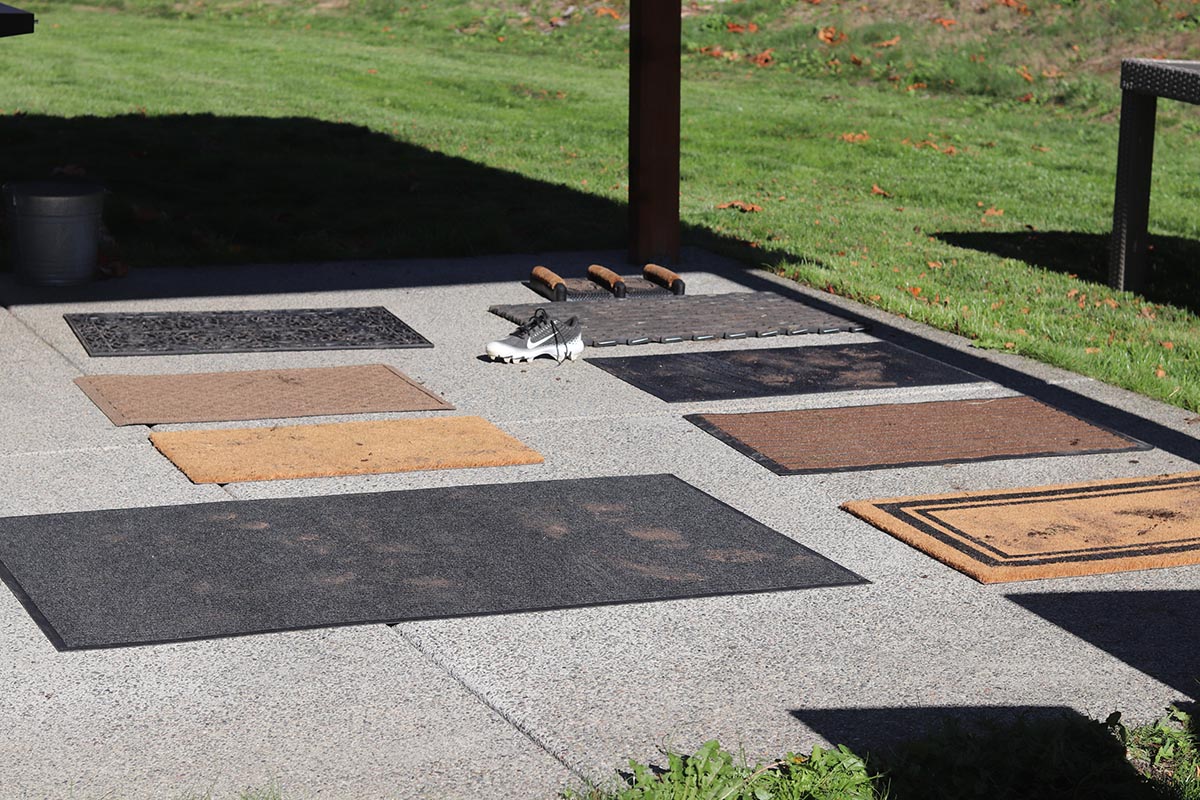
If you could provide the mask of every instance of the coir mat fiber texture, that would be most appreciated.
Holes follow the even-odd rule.
[[[1108,480],[1011,490],[854,501],[842,505],[844,509],[982,583],[992,583],[1200,564],[1200,472],[1144,478]]]
[[[427,339],[384,307],[372,307],[194,312],[120,312],[64,314],[64,318],[90,356],[180,355],[211,353],[433,347]]]
[[[95,648],[372,622],[386,622],[858,584],[865,580],[672,475],[646,475],[85,512],[0,519],[0,554],[5,580],[59,649]]]
[[[793,348],[761,348],[657,355],[590,358],[586,361],[667,402],[694,402],[909,386],[919,386],[977,382],[981,378],[888,343],[877,342]]]
[[[562,303],[548,303],[492,306],[490,312],[516,323],[525,322],[541,307],[553,318],[576,317],[581,324],[583,342],[590,346],[633,345],[653,342],[664,343],[819,333],[862,331],[867,327],[864,322],[831,314],[795,300],[769,292],[740,292],[710,295],[671,295],[635,297],[607,302],[573,303],[565,309]]]
[[[1035,400],[1021,397],[745,413],[698,414],[685,416],[689,421],[779,475],[923,465],[1025,457],[1066,455],[1147,449],[1147,445],[1091,424]]]
[[[543,463],[542,456],[480,417],[458,416],[399,420],[365,421],[311,425],[180,431],[154,431],[151,442],[195,483],[216,483],[337,476],[442,469],[500,466]]]
[[[75,382],[115,425],[211,422],[384,412],[453,409],[450,405],[396,369],[382,364],[339,367],[158,375],[97,375],[75,378]]]

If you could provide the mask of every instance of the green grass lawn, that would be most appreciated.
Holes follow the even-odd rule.
[[[862,12],[861,4],[749,1],[688,8],[685,27],[681,204],[687,239],[803,281],[971,338],[978,346],[1018,352],[1200,412],[1200,201],[1200,119],[1191,107],[1162,102],[1151,215],[1155,246],[1151,284],[1142,297],[1103,287],[1114,178],[1119,95],[1113,68],[1121,53],[1189,55],[1195,18],[1191,3],[1066,3],[1047,9],[1000,3],[980,11],[951,1],[939,18],[901,2]],[[127,2],[117,8],[38,3],[38,33],[2,42],[0,64],[9,78],[0,94],[0,162],[5,180],[79,171],[103,179],[114,193],[107,218],[121,258],[134,266],[469,254],[622,245],[626,236],[626,4],[580,6],[564,19],[565,2],[515,6],[462,2],[402,6],[371,0],[356,4]],[[1122,25],[1127,51],[1113,52],[1111,25]],[[720,208],[734,200],[758,210]]]

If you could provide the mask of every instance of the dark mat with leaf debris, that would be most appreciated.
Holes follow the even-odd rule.
[[[0,575],[59,649],[97,648],[330,626],[524,611],[864,583],[862,578],[673,476],[662,474],[442,488],[390,492],[229,502],[0,518]]]
[[[695,402],[870,389],[978,382],[982,378],[888,343],[871,343],[792,347],[755,348],[656,355],[593,357],[586,361],[667,402]]]
[[[548,303],[492,306],[490,312],[515,323],[525,322],[540,307],[552,316],[576,316],[581,323],[584,344],[592,346],[731,339],[812,333],[854,332],[867,329],[865,322],[832,314],[772,292],[739,292],[727,294],[642,297],[631,297],[609,302],[575,303],[565,310],[561,304]]]
[[[433,346],[426,338],[381,306],[346,308],[195,312],[89,313],[64,314],[64,318],[90,356],[178,355],[185,354],[346,349],[383,349]]]

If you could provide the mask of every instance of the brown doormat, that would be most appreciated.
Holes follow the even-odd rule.
[[[785,475],[988,460],[1148,449],[1147,445],[1096,426],[1025,396],[990,399],[747,413],[714,413],[689,415],[684,418],[777,474]]]
[[[195,483],[217,483],[333,476],[543,463],[542,456],[478,416],[447,417],[256,428],[154,432],[149,439]]]
[[[999,491],[853,501],[842,505],[843,509],[983,583],[992,583],[1200,564],[1200,472],[1144,478],[1111,480]]]
[[[160,375],[100,375],[77,378],[75,382],[115,425],[212,422],[348,414],[450,409],[454,407],[400,372],[382,364],[340,367]]]

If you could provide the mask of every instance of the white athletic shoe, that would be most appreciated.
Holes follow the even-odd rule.
[[[494,360],[509,362],[525,362],[541,356],[550,356],[560,363],[565,359],[576,360],[584,349],[580,325],[574,316],[563,322],[550,318],[544,309],[538,308],[530,319],[523,323],[511,334],[505,338],[490,342],[486,346],[487,356]]]

